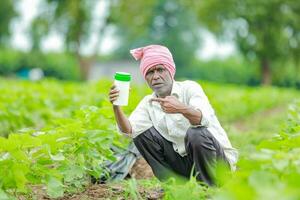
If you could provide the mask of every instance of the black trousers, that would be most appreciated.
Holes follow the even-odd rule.
[[[192,175],[196,176],[197,180],[205,182],[209,185],[213,185],[214,183],[213,169],[217,160],[222,160],[226,162],[224,151],[218,142],[205,127],[189,128],[184,139],[187,155],[183,157],[176,152],[173,148],[172,143],[163,138],[159,132],[153,127],[150,128],[132,140],[141,154],[151,167],[154,174],[158,179],[163,181],[174,175],[178,175],[189,178]]]

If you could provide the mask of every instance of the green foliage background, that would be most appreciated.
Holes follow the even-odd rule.
[[[23,52],[9,49],[0,49],[0,74],[6,76],[14,76],[23,69],[41,68],[44,72],[46,76],[50,77],[54,77],[58,79],[69,80],[80,80],[80,74],[79,65],[77,61],[72,56],[68,54],[56,53],[49,53],[45,54],[40,52],[36,52],[36,51],[28,53]]]
[[[103,163],[108,160],[115,160],[109,146],[113,144],[123,148],[128,144],[128,140],[116,132],[116,127],[111,106],[106,97],[112,82],[107,80],[91,83],[59,82],[51,79],[38,82],[19,81],[6,79],[0,79],[0,91],[1,95],[0,108],[1,129],[0,146],[0,197],[14,198],[13,196],[22,194],[31,198],[32,194],[30,185],[46,185],[47,193],[50,197],[59,197],[67,193],[78,192],[90,182],[90,176],[98,177],[104,172]],[[240,193],[230,189],[240,187],[242,192],[251,192],[260,197],[260,189],[255,187],[255,183],[260,181],[261,172],[271,179],[263,180],[277,188],[283,180],[288,190],[282,189],[284,191],[294,190],[295,195],[299,194],[293,188],[298,185],[291,180],[285,181],[283,177],[297,177],[298,172],[292,163],[297,161],[297,140],[299,128],[298,113],[298,104],[295,104],[292,110],[287,124],[275,139],[263,141],[257,145],[257,151],[246,152],[242,151],[238,172],[233,174],[224,173],[220,178],[221,192],[217,190],[208,190],[199,185],[192,179],[187,184],[173,180],[166,185],[162,184],[166,191],[166,199],[177,199],[189,191],[195,191],[191,194],[195,199],[211,194],[223,199],[232,196],[239,199]],[[200,81],[224,127],[227,129],[228,124],[257,112],[285,104],[300,96],[297,91],[270,87],[260,88],[238,87],[234,85],[221,85]],[[149,89],[144,86],[133,85],[130,97],[130,104],[124,110],[128,114],[132,111],[143,96],[150,93]],[[233,137],[235,143],[244,142],[229,132],[229,137]],[[135,183],[131,182],[128,187],[132,188]]]

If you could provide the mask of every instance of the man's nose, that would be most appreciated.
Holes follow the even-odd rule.
[[[159,77],[159,73],[155,70],[153,75],[153,79],[158,79]]]

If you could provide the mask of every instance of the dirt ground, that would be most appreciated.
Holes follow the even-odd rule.
[[[121,185],[116,184],[116,185],[109,186],[111,185],[99,184],[101,185],[92,185],[89,187],[83,192],[79,194],[75,194],[58,199],[61,200],[90,200],[109,199],[115,199],[120,200],[131,199],[128,193],[124,189]],[[140,187],[138,187],[138,190],[140,199],[156,200],[161,199],[162,199],[163,195],[163,194],[159,188],[153,189],[151,190]]]
[[[133,166],[130,172],[129,171],[130,176],[135,178],[136,179],[143,179],[152,178],[154,176],[152,170],[148,164],[143,158],[139,158],[135,164]]]
[[[129,193],[123,185],[118,183],[114,183],[112,184],[92,184],[85,188],[83,192],[72,194],[67,194],[63,197],[56,200],[90,200],[113,199],[121,200],[126,199],[130,199]],[[152,171],[150,167],[144,159],[140,157],[134,165],[129,173],[128,178],[134,177],[136,179],[148,179],[154,176]],[[163,195],[161,188],[157,188],[149,189],[138,186],[139,199],[143,199],[154,200],[162,199]],[[33,186],[34,197],[39,200],[51,200],[45,193],[45,189],[40,186]],[[18,198],[22,200],[28,199],[28,197]]]

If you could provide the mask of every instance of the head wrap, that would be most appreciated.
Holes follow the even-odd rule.
[[[146,75],[146,73],[151,67],[162,64],[168,71],[173,79],[176,71],[176,67],[171,53],[167,47],[159,45],[151,45],[143,47],[142,47],[131,50],[129,51],[136,60],[141,60],[140,65],[140,70],[145,79]]]

